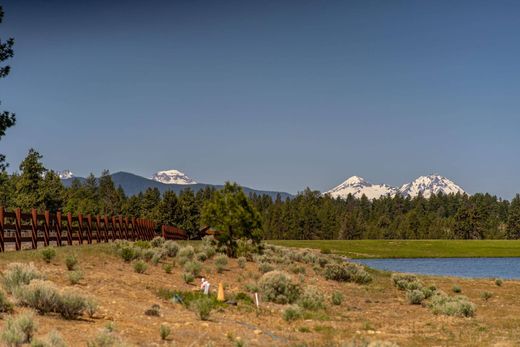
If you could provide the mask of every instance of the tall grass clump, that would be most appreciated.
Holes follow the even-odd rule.
[[[503,280],[499,278],[495,279],[495,282],[496,286],[500,286],[498,287],[502,286],[503,282]]]
[[[469,301],[467,297],[463,296],[459,296],[451,297],[444,294],[439,293],[431,297],[429,306],[434,314],[442,314],[450,316],[469,317],[474,316],[476,308],[474,304]]]
[[[282,316],[285,321],[290,322],[294,321],[301,318],[303,315],[302,309],[297,305],[291,305],[283,310]]]
[[[342,304],[343,300],[343,294],[340,292],[337,291],[333,292],[331,296],[331,300],[332,304],[338,306]]]
[[[302,307],[308,310],[317,310],[325,308],[325,301],[324,296],[320,290],[316,287],[313,286],[309,286],[305,288],[298,301],[298,304]]]
[[[22,314],[16,317],[9,317],[6,322],[2,333],[0,337],[4,345],[10,347],[17,347],[27,343],[31,342],[35,333],[37,329],[37,325],[33,318],[32,314]]]
[[[75,255],[73,254],[69,254],[65,259],[65,264],[68,271],[74,271],[76,268],[78,264],[78,261]]]
[[[176,256],[178,252],[180,247],[179,246],[176,242],[171,240],[167,240],[162,246],[163,248],[166,252],[167,256],[172,258]]]
[[[31,347],[65,347],[67,346],[61,335],[55,330],[53,330],[48,334],[46,339],[44,340],[40,340],[34,339],[31,344]]]
[[[82,271],[70,271],[72,272],[68,272],[68,278],[69,282],[71,285],[75,285],[79,283],[82,280],[84,276]]]
[[[201,320],[208,320],[209,318],[214,305],[211,299],[206,297],[201,297],[203,298],[196,299],[190,302],[190,308],[196,313],[197,317]]]
[[[171,333],[171,329],[168,325],[164,324],[161,324],[160,329],[160,334],[161,340],[165,340],[169,337]]]
[[[54,248],[50,247],[45,247],[41,252],[42,257],[43,259],[46,263],[50,263],[56,256],[56,252]]]
[[[299,285],[292,282],[292,278],[286,273],[279,271],[272,271],[263,275],[259,280],[258,284],[264,300],[280,304],[294,303],[299,298],[301,291],[301,289]]]
[[[196,277],[197,276],[199,275],[202,269],[202,265],[200,262],[196,261],[189,261],[184,264],[184,271],[191,274]]]
[[[14,293],[12,292],[21,286],[29,284],[32,280],[37,279],[43,279],[44,275],[35,267],[33,263],[25,264],[27,263],[10,263],[7,267],[2,276],[2,284],[5,290],[9,293]]]
[[[221,254],[215,257],[215,266],[217,270],[218,273],[222,273],[225,269],[228,263],[228,258],[226,255],[222,254]]]
[[[341,282],[352,282],[360,284],[366,284],[372,282],[372,277],[361,265],[350,263],[343,263],[339,264],[327,264],[324,269],[324,277],[328,280],[333,280]]]
[[[133,265],[134,271],[137,273],[142,274],[147,270],[148,266],[145,262],[141,260],[137,260]]]
[[[180,265],[184,265],[187,262],[193,260],[195,252],[193,247],[189,245],[184,247],[183,247],[179,250],[177,255],[178,261]]]
[[[172,264],[163,264],[163,266],[162,267],[165,272],[165,273],[170,274],[172,272],[173,266]]]
[[[188,284],[192,283],[194,280],[194,275],[191,273],[186,272],[182,274],[182,278],[185,283]]]
[[[244,269],[246,265],[247,259],[244,257],[242,256],[237,259],[238,266],[242,269]]]
[[[153,238],[150,243],[152,247],[162,247],[165,242],[165,240],[164,238],[160,236],[157,236]]]

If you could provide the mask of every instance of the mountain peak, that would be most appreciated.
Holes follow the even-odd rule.
[[[152,180],[166,184],[182,184],[187,185],[192,184],[196,184],[197,182],[189,177],[185,174],[178,170],[174,169],[159,171],[152,176]]]
[[[435,174],[425,176],[421,176],[409,183],[403,185],[399,190],[402,195],[414,197],[420,194],[424,197],[428,199],[431,195],[440,193],[447,194],[455,194],[459,193],[463,194],[465,193],[463,189],[452,181],[445,177]]]
[[[75,176],[72,171],[68,170],[63,170],[61,171],[57,171],[56,173],[59,177],[61,179],[70,179],[74,177],[76,177]]]
[[[330,190],[325,193],[335,198],[339,197],[344,198],[350,194],[356,198],[360,198],[364,195],[371,200],[380,198],[380,197],[388,195],[393,196],[397,193],[397,189],[384,184],[372,184],[362,178],[358,176],[352,176],[338,186]]]
[[[343,184],[350,185],[365,185],[369,184],[364,178],[357,176],[352,176],[343,182]]]

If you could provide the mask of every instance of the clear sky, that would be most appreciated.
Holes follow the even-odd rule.
[[[0,81],[1,108],[17,112],[18,122],[0,142],[0,153],[6,154],[13,170],[32,146],[43,154],[47,168],[70,169],[77,174],[99,173],[104,168],[150,176],[159,169],[177,168],[200,182],[220,183],[231,179],[249,187],[296,192],[308,187],[324,191],[357,174],[373,182],[400,185],[420,175],[438,173],[453,180],[469,192],[488,192],[507,198],[520,191],[520,1],[332,1],[195,1],[127,1],[3,0],[6,16],[0,28],[0,37],[15,36],[16,43],[11,76]]]

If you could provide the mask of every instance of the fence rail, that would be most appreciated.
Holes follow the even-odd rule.
[[[52,244],[57,246],[88,243],[89,244],[113,241],[117,239],[136,240],[151,240],[155,235],[155,223],[149,220],[119,215],[115,216],[99,215],[93,216],[89,214],[85,215],[80,214],[74,215],[68,213],[63,215],[59,212],[52,214],[48,211],[38,214],[36,209],[32,209],[30,213],[22,213],[21,209],[17,208],[10,212],[0,205],[0,252],[5,252],[11,245],[16,250],[21,250],[23,244],[30,243],[31,249],[36,249],[41,242],[46,247]]]

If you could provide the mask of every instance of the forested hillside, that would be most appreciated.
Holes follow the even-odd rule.
[[[435,195],[428,199],[422,197],[406,198],[401,196],[385,197],[371,201],[364,197],[359,199],[349,196],[345,199],[336,199],[308,189],[291,199],[273,198],[267,195],[249,195],[261,218],[264,239],[363,239],[367,238],[402,239],[483,239],[520,238],[520,196],[516,196],[511,202],[486,194],[464,195]],[[35,207],[41,210],[45,210],[92,214],[126,214],[154,220],[159,224],[172,224],[187,230],[190,235],[196,235],[201,225],[200,218],[202,207],[214,194],[216,188],[208,187],[195,193],[188,188],[178,193],[169,191],[162,193],[156,188],[151,188],[142,193],[127,198],[122,188],[115,185],[107,170],[98,179],[92,175],[83,181],[76,180],[68,187],[64,187],[58,176],[53,172],[45,169],[38,152],[31,150],[19,167],[20,173],[9,175],[4,171],[0,173],[0,204],[9,208],[19,207],[25,210]]]

